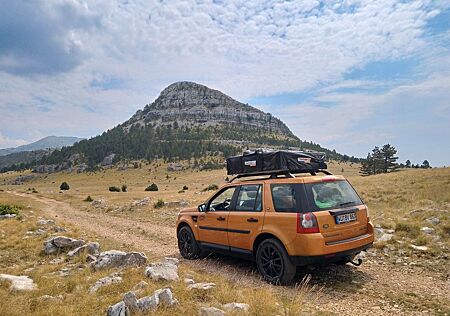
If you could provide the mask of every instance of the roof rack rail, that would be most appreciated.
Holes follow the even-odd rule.
[[[234,177],[230,180],[227,182],[230,183],[237,179],[246,177],[259,176],[270,175],[270,178],[276,178],[281,175],[285,176],[287,178],[295,178],[295,175],[288,170],[273,170],[269,171],[263,171],[248,173],[239,174]],[[316,173],[320,172],[325,174],[326,175],[331,175],[333,174],[325,170],[320,169],[308,172],[293,172],[296,173],[309,173],[312,175],[316,175]]]

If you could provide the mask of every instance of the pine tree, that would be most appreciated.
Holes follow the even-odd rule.
[[[370,153],[369,152],[366,159],[362,161],[361,165],[360,172],[362,176],[367,176],[371,175],[373,171],[372,166],[373,161],[372,157]]]
[[[405,165],[406,168],[411,168],[411,162],[408,158],[408,160],[406,160]]]
[[[398,158],[398,157],[394,156],[397,154],[397,150],[392,146],[389,144],[387,144],[382,147],[381,152],[383,160],[382,171],[384,173],[392,172],[393,171],[398,168],[398,166],[396,162]]]
[[[425,161],[423,162],[421,167],[425,169],[431,168],[431,167],[428,161],[427,160],[423,160]]]

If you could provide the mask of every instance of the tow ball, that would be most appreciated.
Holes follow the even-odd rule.
[[[358,258],[357,261],[358,262],[356,262],[352,260],[349,261],[349,263],[353,264],[355,266],[360,266],[362,264],[363,260],[360,258]]]

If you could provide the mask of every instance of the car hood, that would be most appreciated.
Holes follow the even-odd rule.
[[[185,213],[198,212],[198,211],[197,207],[192,207],[188,208],[185,208],[180,210],[180,213]]]

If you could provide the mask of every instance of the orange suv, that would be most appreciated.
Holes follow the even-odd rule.
[[[370,221],[367,207],[362,201],[350,184],[343,176],[334,176],[325,171],[325,176],[319,176],[313,171],[311,176],[296,177],[285,171],[264,171],[257,174],[269,174],[269,178],[236,181],[225,184],[203,204],[197,208],[185,209],[178,214],[177,225],[178,244],[181,255],[187,259],[203,258],[209,252],[217,252],[234,255],[255,261],[259,271],[267,282],[279,284],[287,284],[292,282],[296,273],[296,267],[317,263],[331,262],[342,264],[352,261],[356,254],[370,247],[374,240],[373,226]]]

